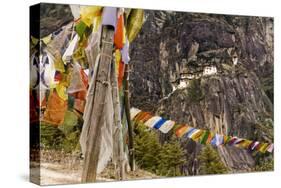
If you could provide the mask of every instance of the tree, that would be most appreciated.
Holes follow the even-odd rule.
[[[158,175],[165,176],[177,176],[181,175],[180,166],[186,162],[185,158],[185,154],[178,141],[173,138],[170,143],[166,143],[162,146],[160,145],[158,136],[156,132],[149,129],[142,124],[138,124],[135,128],[136,135],[134,140],[136,164],[141,168],[149,171]]]
[[[154,173],[156,172],[159,160],[160,145],[155,132],[152,131],[147,129],[144,125],[137,125],[136,128],[136,133],[137,133],[134,140],[135,148],[135,157],[137,165],[142,168]]]
[[[270,159],[270,160],[263,162],[265,163],[260,164],[255,167],[255,171],[273,171],[274,169],[274,163],[273,159]]]
[[[208,174],[221,174],[226,173],[229,171],[220,159],[220,157],[217,152],[212,146],[206,145],[200,153],[198,157],[200,166],[199,167],[199,173],[203,175]]]
[[[182,175],[180,171],[180,166],[186,163],[185,152],[184,154],[183,150],[180,145],[176,140],[174,140],[170,143],[165,143],[162,147],[160,151],[159,158],[160,159],[158,169],[158,174],[165,176],[178,176]]]
[[[256,163],[254,170],[257,171],[273,171],[274,169],[274,160],[273,156],[268,153],[262,154],[264,153],[257,153],[255,157],[254,156]]]

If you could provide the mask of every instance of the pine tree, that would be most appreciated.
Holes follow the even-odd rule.
[[[203,175],[208,174],[220,174],[227,173],[228,171],[227,167],[224,165],[219,156],[216,150],[211,146],[207,145],[208,146],[205,146],[201,152],[198,157],[200,166],[199,169],[199,173]]]
[[[148,128],[142,125],[137,125],[136,128],[135,132],[137,133],[134,139],[135,151],[135,157],[137,165],[142,168],[151,172],[155,173],[157,169],[159,160],[159,156],[160,146],[159,141],[155,132],[152,131],[147,129]]]
[[[181,174],[180,170],[180,166],[184,164],[186,162],[185,155],[185,154],[179,143],[175,140],[169,143],[165,143],[162,147],[159,156],[160,154],[160,158],[158,169],[158,174],[165,176],[180,176]]]
[[[255,171],[273,171],[274,169],[274,163],[273,159],[269,159],[271,160],[265,161],[265,162],[260,164],[255,167]]]
[[[264,153],[257,153],[255,157],[254,156],[256,163],[254,170],[257,171],[273,171],[274,169],[274,158],[268,153],[262,154]]]
[[[138,124],[135,129],[136,136],[134,137],[135,153],[135,157],[137,165],[141,168],[149,171],[158,175],[165,176],[177,176],[181,175],[179,167],[186,162],[185,158],[185,154],[178,141],[173,139],[170,143],[166,143],[162,146],[160,145],[158,136],[155,131],[153,131],[141,124]]]

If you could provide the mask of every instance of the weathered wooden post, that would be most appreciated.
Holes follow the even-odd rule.
[[[135,169],[134,162],[134,151],[133,134],[133,126],[131,122],[130,111],[130,98],[129,100],[130,95],[129,90],[129,66],[127,63],[125,66],[124,81],[125,79],[124,94],[125,98],[124,96],[125,109],[128,125],[128,129],[129,141],[128,145],[129,149],[129,162],[131,170],[132,171],[136,170]]]
[[[120,108],[120,102],[119,97],[118,86],[117,75],[115,69],[115,62],[113,62],[111,77],[112,94],[113,104],[114,118],[113,116],[114,121],[113,134],[113,160],[117,160],[117,169],[115,165],[116,170],[115,173],[116,179],[120,180],[124,179],[125,173],[125,168],[124,149],[122,131],[122,126]]]
[[[101,141],[101,132],[103,127],[102,118],[105,108],[107,87],[109,87],[110,81],[110,74],[112,59],[113,44],[114,28],[106,26],[102,26],[102,30],[100,60],[99,66],[97,72],[95,87],[94,103],[90,121],[92,125],[94,124],[99,126],[91,126],[89,130],[87,144],[83,169],[81,182],[92,182],[96,181],[97,175],[97,170],[100,151]]]

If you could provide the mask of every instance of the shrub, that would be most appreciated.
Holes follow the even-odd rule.
[[[199,167],[199,173],[203,175],[210,174],[221,174],[226,173],[229,171],[221,160],[219,155],[215,149],[211,146],[210,145],[206,145],[202,150],[199,155],[198,157],[200,166]]]
[[[142,124],[138,124],[135,129],[136,135],[134,139],[135,152],[136,160],[137,165],[141,168],[161,176],[177,176],[181,175],[179,167],[186,162],[184,153],[181,147],[179,142],[173,139],[170,143],[166,143],[162,146],[160,145],[157,133],[154,131],[150,130]]]

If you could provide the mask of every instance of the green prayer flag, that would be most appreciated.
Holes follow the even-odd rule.
[[[82,37],[83,39],[83,36],[86,30],[87,26],[83,21],[81,21],[75,26],[75,30],[81,39]]]
[[[208,131],[204,131],[204,132],[201,137],[200,143],[202,144],[206,144],[206,142],[209,136],[210,132]]]

